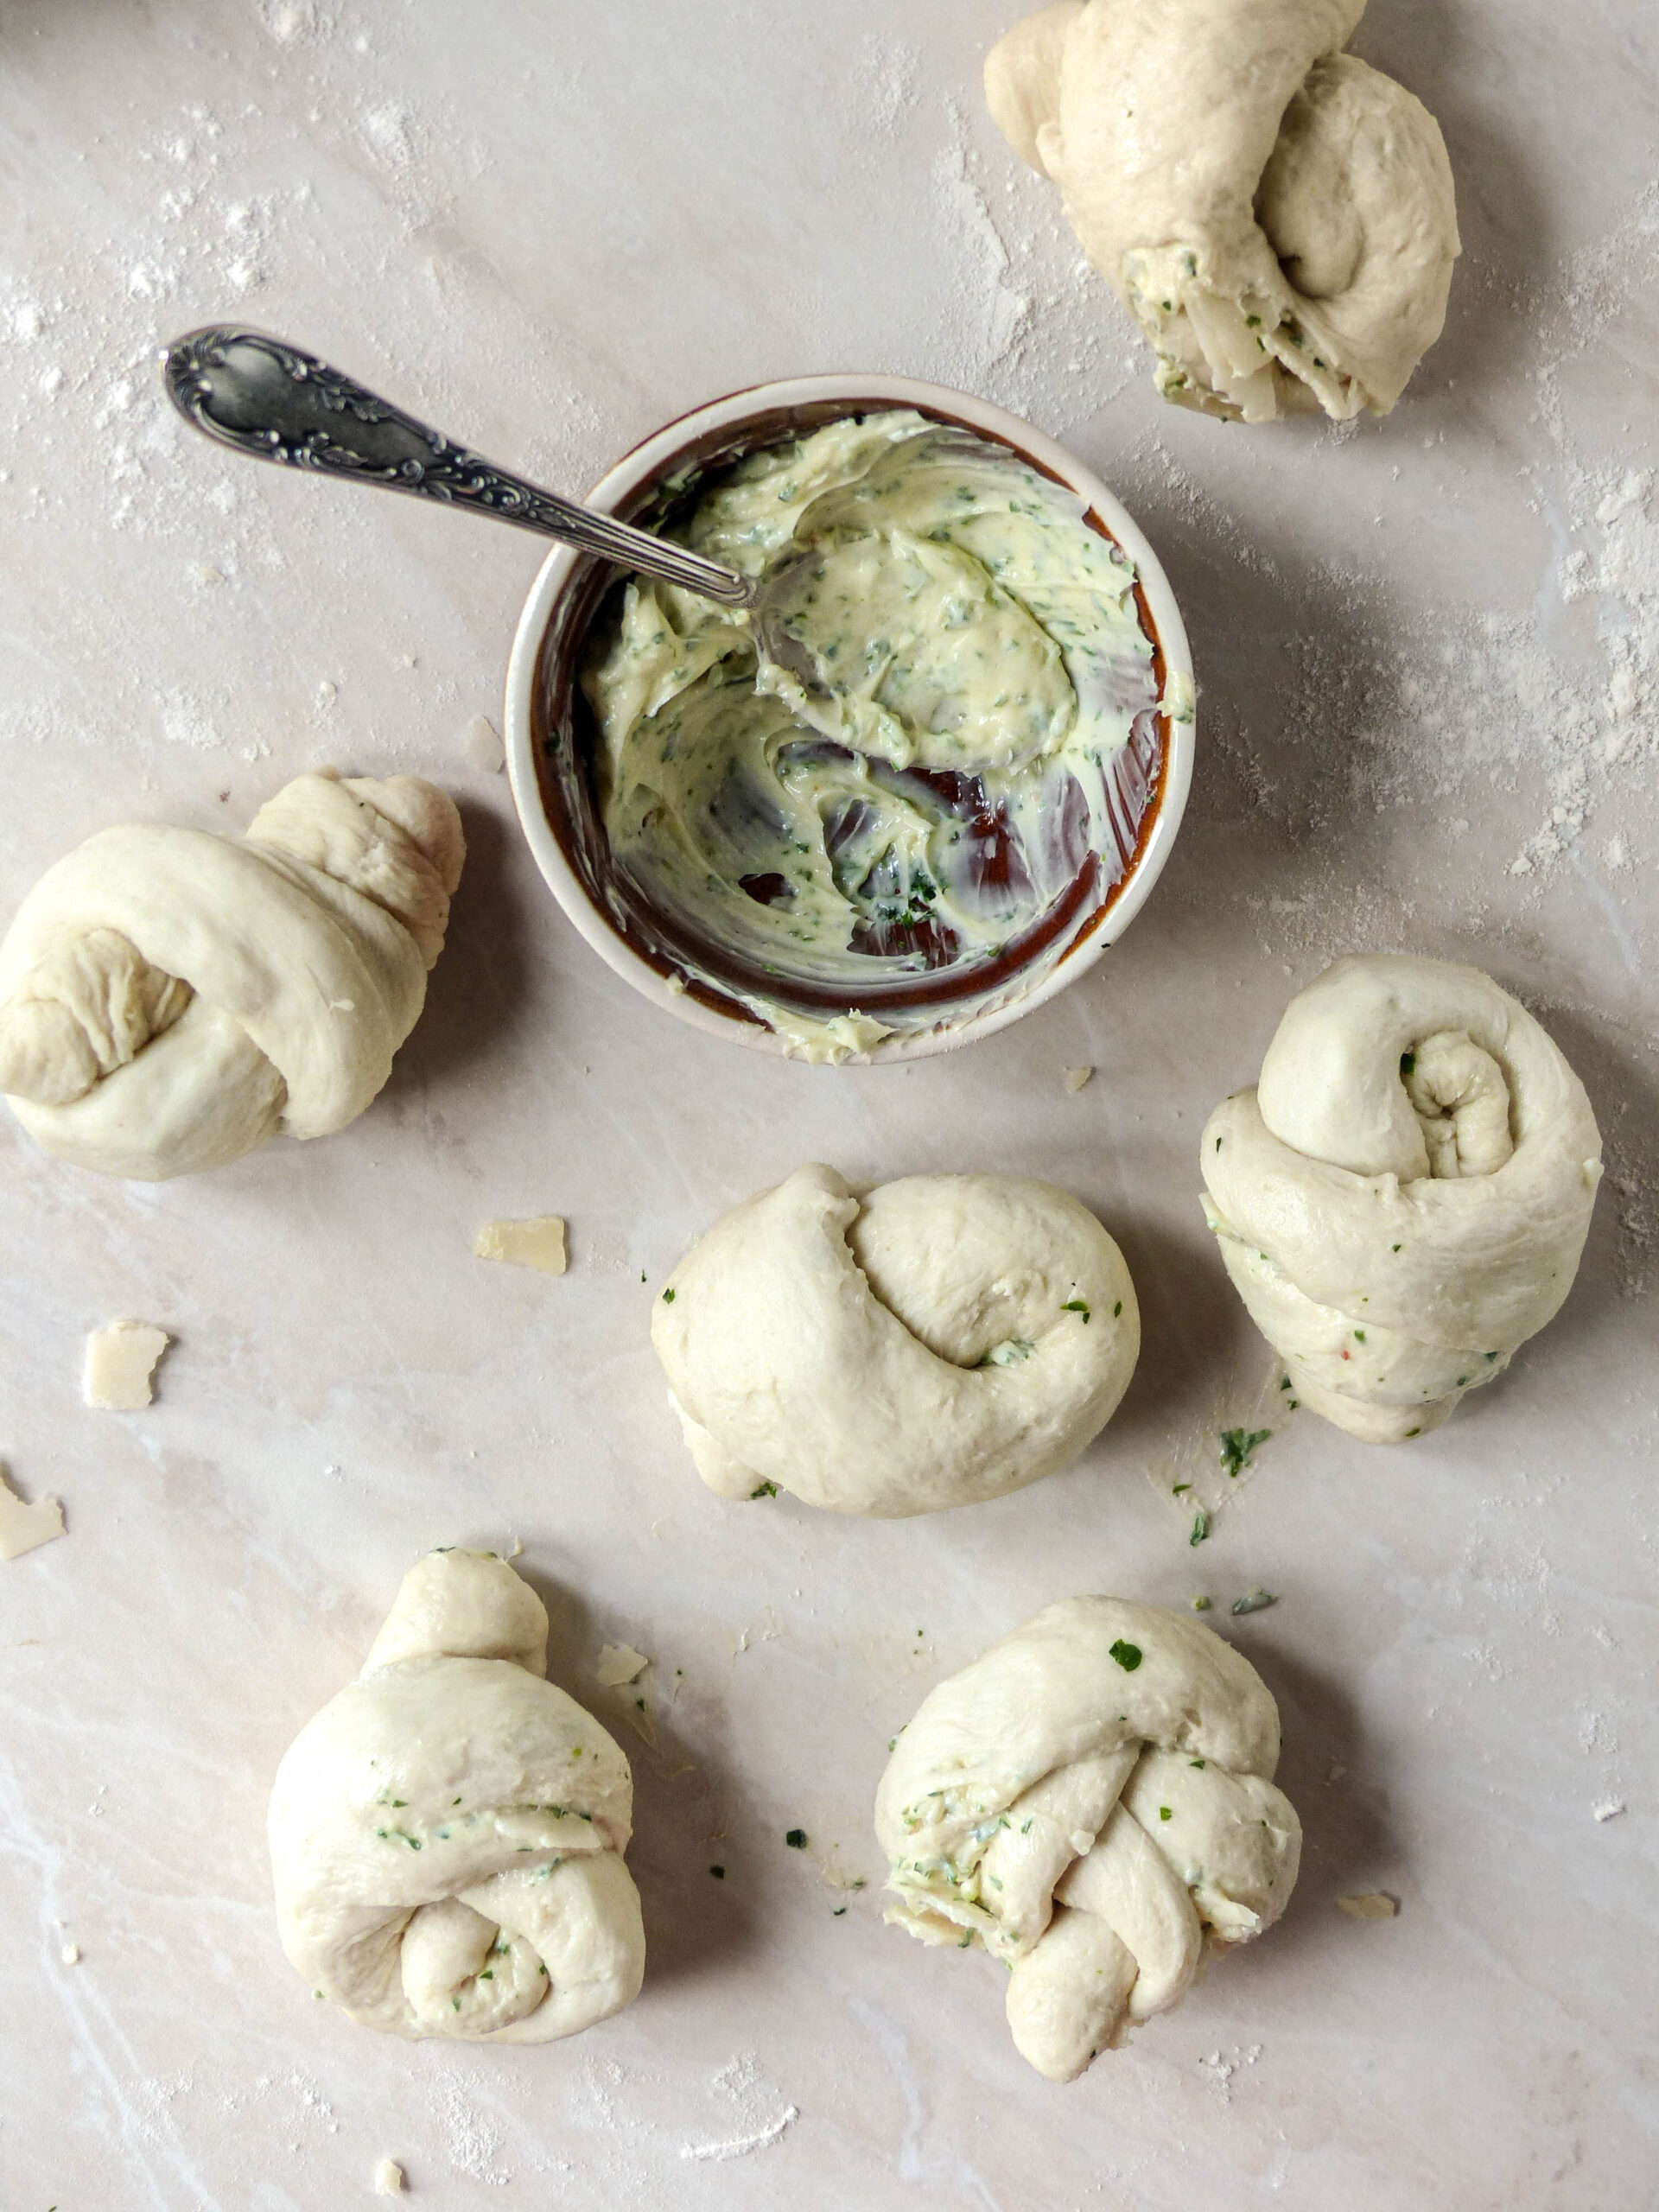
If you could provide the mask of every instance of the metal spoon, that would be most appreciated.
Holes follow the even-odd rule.
[[[184,417],[218,443],[253,457],[480,512],[698,593],[727,607],[749,609],[760,650],[787,666],[798,666],[801,648],[766,625],[767,603],[789,583],[790,563],[775,577],[753,581],[667,540],[535,486],[489,463],[319,359],[272,336],[238,327],[210,325],[176,340],[162,357],[168,394]]]

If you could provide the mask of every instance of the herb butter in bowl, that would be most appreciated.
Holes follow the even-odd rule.
[[[760,1048],[816,1060],[906,1058],[963,1043],[1018,1017],[1084,970],[1140,908],[1173,841],[1192,771],[1192,688],[1185,632],[1160,568],[1116,500],[1052,442],[986,403],[902,379],[838,377],[770,385],[716,403],[661,431],[613,469],[588,499],[772,586],[772,651],[760,650],[747,613],[560,550],[544,564],[521,620],[508,678],[507,715],[514,794],[538,864],[572,920],[617,971],[683,1019]]]

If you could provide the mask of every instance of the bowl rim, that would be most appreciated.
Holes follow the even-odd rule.
[[[1084,499],[1135,563],[1165,659],[1165,699],[1179,683],[1189,708],[1185,720],[1160,713],[1166,754],[1156,813],[1139,850],[1099,920],[1033,983],[957,1023],[884,1037],[851,1064],[889,1064],[931,1057],[988,1036],[1033,1012],[1090,970],[1140,912],[1168,859],[1189,796],[1195,752],[1196,720],[1192,658],[1185,625],[1161,564],[1139,526],[1102,480],[1055,439],[994,403],[932,383],[889,374],[838,372],[766,381],[728,392],[674,417],[626,449],[584,496],[586,504],[613,513],[652,482],[691,441],[712,433],[740,431],[747,421],[791,407],[845,403],[849,412],[908,406],[954,416],[1036,461]],[[531,583],[518,622],[506,671],[504,707],[506,764],[516,812],[536,865],[566,917],[613,972],[664,1011],[701,1031],[779,1058],[792,1057],[789,1042],[769,1027],[733,1017],[673,984],[627,944],[571,866],[546,816],[534,749],[535,703],[543,645],[561,601],[592,558],[571,547],[554,546]]]

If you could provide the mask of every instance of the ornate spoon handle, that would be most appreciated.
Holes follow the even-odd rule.
[[[734,606],[750,605],[754,589],[746,578],[663,538],[570,501],[501,470],[308,353],[270,335],[235,326],[212,326],[190,332],[167,348],[162,365],[168,395],[185,418],[218,443],[256,458],[479,512]]]

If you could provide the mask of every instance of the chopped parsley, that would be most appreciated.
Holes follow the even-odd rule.
[[[664,1289],[662,1294],[662,1302],[670,1303],[675,1302],[676,1293],[672,1286]]]
[[[1082,1300],[1072,1300],[1064,1303],[1060,1310],[1064,1312],[1074,1312],[1081,1314],[1085,1324],[1089,1323],[1091,1317],[1090,1306]]]
[[[1409,1077],[1414,1071],[1417,1058],[1414,1052],[1408,1051],[1401,1056],[1400,1064],[1400,1072],[1402,1078]]]
[[[1196,1596],[1191,1602],[1192,1611],[1199,1612],[1211,1609],[1211,1600],[1207,1595]]]
[[[1169,1821],[1173,1817],[1173,1809],[1166,1806],[1159,1806],[1159,1815],[1161,1821]]]
[[[1197,1512],[1189,1540],[1190,1546],[1195,1546],[1207,1539],[1210,1532],[1209,1516],[1205,1510],[1201,1508]]]
[[[1126,1671],[1134,1672],[1141,1663],[1143,1656],[1141,1648],[1122,1639],[1116,1639],[1109,1647],[1109,1656]]]
[[[770,1480],[764,1480],[750,1494],[751,1500],[776,1497],[779,1493],[779,1486],[777,1483]]]
[[[1229,1478],[1236,1478],[1258,1446],[1270,1438],[1273,1432],[1267,1428],[1252,1431],[1241,1427],[1223,1431],[1220,1440],[1220,1460]]]
[[[1114,1303],[1113,1313],[1113,1319],[1121,1317],[1122,1311],[1122,1303],[1121,1300]]]
[[[1259,1587],[1234,1601],[1230,1610],[1234,1616],[1244,1616],[1267,1609],[1277,1602],[1277,1597]]]
[[[808,1840],[806,1831],[798,1827],[786,1832],[785,1840],[787,1847],[798,1850],[805,1849]]]

